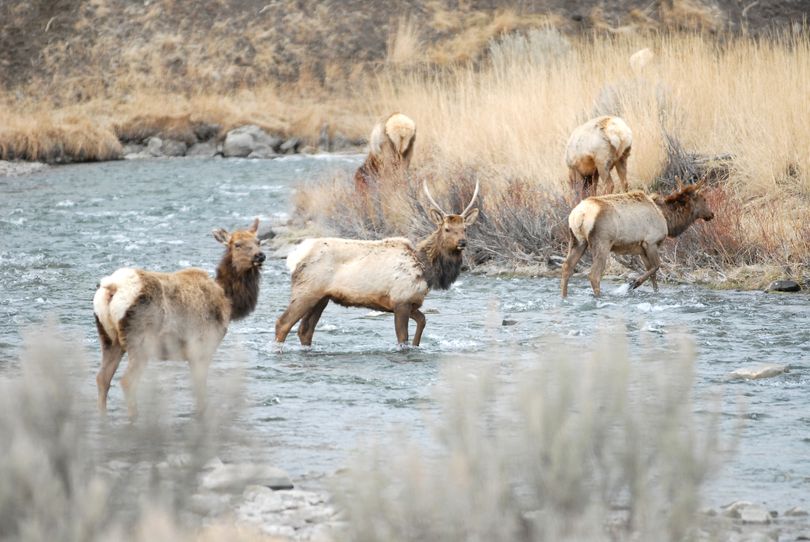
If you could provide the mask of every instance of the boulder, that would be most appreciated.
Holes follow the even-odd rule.
[[[768,378],[780,375],[789,371],[789,367],[786,365],[771,364],[761,365],[761,366],[737,369],[728,375],[728,380],[754,380]]]
[[[785,511],[783,515],[787,517],[800,517],[809,516],[808,511],[800,507],[795,506]]]
[[[293,154],[297,153],[299,148],[301,145],[301,139],[294,137],[286,140],[279,148],[279,152],[283,154]]]
[[[503,319],[502,322],[502,326],[513,326],[517,324],[518,322],[517,320],[509,319]]]
[[[164,156],[175,157],[185,156],[187,150],[187,146],[185,142],[177,140],[167,139],[169,140],[164,140],[161,149]]]
[[[158,157],[166,156],[171,157],[185,156],[187,148],[185,143],[181,141],[169,139],[163,139],[155,136],[148,138],[147,145],[147,151],[151,156]]]
[[[254,159],[268,159],[277,157],[278,153],[274,151],[272,147],[261,147],[252,151],[247,157]]]
[[[217,147],[215,143],[211,142],[204,142],[200,143],[196,143],[187,149],[186,156],[195,157],[214,157],[217,153]]]
[[[293,485],[287,473],[282,469],[266,465],[244,464],[224,464],[214,468],[208,473],[203,475],[201,481],[203,489],[217,491],[241,491],[246,487],[252,485],[264,486],[273,489],[292,489]]]
[[[767,524],[771,522],[772,518],[767,509],[754,505],[740,509],[740,518],[743,523],[756,524]]]
[[[269,156],[274,156],[282,144],[282,139],[268,134],[258,126],[254,125],[246,125],[230,131],[226,136],[223,148],[223,155],[226,157],[247,157],[253,153],[256,153],[256,158],[262,155]]]
[[[801,290],[801,287],[797,281],[791,280],[786,279],[784,280],[778,280],[774,281],[766,288],[766,292],[797,292]]]

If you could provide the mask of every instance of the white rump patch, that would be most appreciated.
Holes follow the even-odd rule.
[[[385,132],[394,145],[399,154],[403,154],[415,132],[416,127],[414,121],[405,115],[398,113],[393,115],[386,121],[385,128]]]
[[[299,264],[308,254],[316,240],[317,239],[307,239],[292,249],[286,260],[286,264],[288,269],[291,274],[294,273]]]
[[[118,340],[117,324],[125,315],[127,311],[137,298],[141,291],[141,282],[136,270],[129,268],[122,268],[117,270],[111,275],[101,279],[100,286],[95,293],[93,302],[95,313],[108,336],[114,340]]]
[[[605,127],[604,132],[611,145],[616,151],[617,155],[621,156],[627,148],[631,147],[632,143],[632,132],[627,124],[620,118],[616,117],[612,117]]]

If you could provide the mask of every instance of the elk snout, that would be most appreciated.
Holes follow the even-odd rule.
[[[703,217],[705,221],[709,221],[713,219],[715,215],[714,214],[713,212],[709,212]]]
[[[262,265],[266,258],[265,254],[261,252],[259,252],[253,257],[253,261],[254,265],[258,266]]]
[[[467,245],[467,243],[466,239],[460,239],[457,244],[457,249],[459,250],[463,250]]]

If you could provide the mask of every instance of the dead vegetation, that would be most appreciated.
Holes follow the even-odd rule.
[[[476,360],[449,360],[436,387],[440,407],[433,421],[432,438],[420,441],[393,437],[359,454],[338,492],[348,513],[347,540],[437,540],[541,541],[546,540],[691,540],[705,527],[699,514],[700,488],[722,456],[717,416],[693,414],[693,350],[685,340],[674,340],[663,360],[659,354],[629,361],[629,346],[616,335],[603,336],[591,353],[553,346],[527,364],[506,353]]]

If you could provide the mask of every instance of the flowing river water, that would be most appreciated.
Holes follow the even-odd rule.
[[[244,371],[246,406],[237,423],[252,442],[247,453],[234,442],[231,456],[247,455],[284,467],[295,481],[315,480],[342,467],[358,444],[387,435],[393,427],[405,427],[414,435],[426,431],[424,411],[435,407],[433,388],[448,356],[472,364],[492,357],[494,349],[531,354],[536,360],[551,341],[590,346],[601,329],[625,334],[632,357],[641,352],[665,352],[675,334],[687,333],[697,346],[696,389],[719,391],[727,428],[744,418],[736,453],[708,483],[707,499],[712,506],[742,498],[778,508],[810,505],[810,315],[808,296],[710,290],[694,286],[665,284],[657,296],[647,286],[629,294],[623,285],[607,282],[603,299],[595,301],[585,279],[573,279],[569,301],[560,301],[558,279],[478,276],[464,273],[450,291],[430,293],[425,304],[428,321],[421,348],[404,352],[396,350],[392,317],[329,305],[320,322],[311,352],[302,351],[293,332],[282,356],[272,350],[274,321],[289,301],[289,279],[283,259],[271,257],[265,265],[259,303],[255,314],[231,326],[211,369],[212,386],[230,373]],[[187,159],[117,162],[59,167],[19,178],[0,178],[0,372],[13,372],[26,328],[54,317],[62,329],[82,338],[93,366],[100,358],[92,312],[92,297],[99,278],[124,265],[169,271],[193,265],[213,272],[222,250],[209,233],[214,227],[245,228],[254,216],[277,221],[291,211],[290,197],[298,183],[357,167],[357,157],[293,157],[268,161]],[[184,424],[193,410],[187,367],[183,363],[151,363],[146,372],[172,390],[170,415]],[[729,371],[763,363],[790,364],[790,372],[768,380],[727,382]],[[109,400],[112,423],[127,423],[118,371]],[[94,366],[87,367],[84,389],[91,400],[95,393]],[[517,321],[515,325],[501,326],[502,317]],[[710,409],[710,398],[696,408]],[[743,414],[735,407],[743,397]]]

